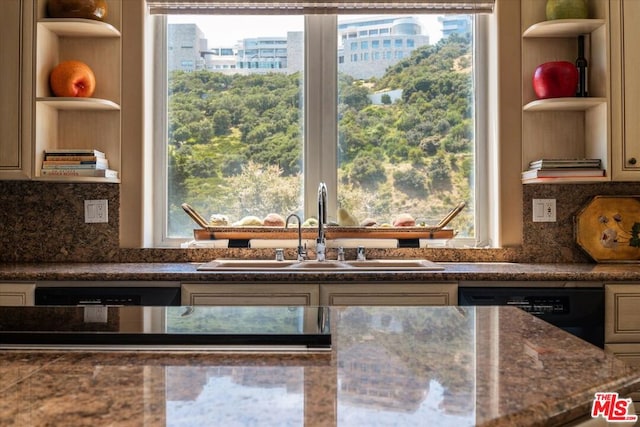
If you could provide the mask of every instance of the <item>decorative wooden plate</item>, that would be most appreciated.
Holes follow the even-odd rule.
[[[640,261],[640,196],[596,196],[576,215],[576,223],[575,234],[578,245],[584,250],[597,262],[619,262],[623,261],[636,262]]]

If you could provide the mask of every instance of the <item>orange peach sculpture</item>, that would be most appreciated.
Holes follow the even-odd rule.
[[[50,75],[50,86],[54,95],[58,97],[91,97],[95,91],[96,83],[95,75],[90,67],[83,62],[75,60],[68,60],[60,63],[53,69]]]

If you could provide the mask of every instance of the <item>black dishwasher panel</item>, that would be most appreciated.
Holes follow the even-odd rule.
[[[508,305],[518,307],[548,322],[601,348],[604,348],[604,288],[550,288],[520,287],[516,288],[502,287],[461,287],[459,291],[459,305],[464,306]]]
[[[124,306],[128,305],[149,306],[180,306],[180,288],[174,287],[59,287],[36,287],[35,294],[35,305],[57,305],[61,306],[96,305]]]

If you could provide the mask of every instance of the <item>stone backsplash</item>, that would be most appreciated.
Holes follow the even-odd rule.
[[[264,249],[119,249],[119,184],[60,183],[21,181],[0,181],[0,262],[172,262],[207,261],[217,257],[269,257],[273,251]],[[523,195],[524,218],[523,245],[518,248],[492,249],[368,249],[370,257],[398,256],[411,257],[427,257],[435,261],[488,261],[557,263],[562,262],[592,262],[574,241],[574,216],[594,195],[640,195],[640,183],[601,183],[595,184],[552,185],[525,185]],[[534,198],[551,198],[557,201],[557,223],[532,223],[532,202]],[[84,199],[107,199],[109,204],[109,223],[84,224]],[[292,248],[285,254],[288,258],[295,256]]]

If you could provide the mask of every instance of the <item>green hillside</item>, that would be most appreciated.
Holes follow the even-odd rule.
[[[380,222],[390,221],[397,214],[407,212],[420,220],[441,217],[459,201],[472,202],[470,185],[473,165],[473,113],[470,100],[473,93],[471,70],[471,46],[468,39],[451,36],[434,45],[416,49],[412,56],[389,68],[383,78],[356,82],[349,76],[339,74],[339,203],[361,219],[372,216]],[[207,71],[190,72],[173,72],[169,80],[169,113],[170,209],[174,214],[170,223],[172,234],[188,236],[194,224],[181,212],[180,204],[186,201],[205,214],[224,213],[234,220],[246,215],[264,216],[270,212],[285,214],[301,211],[298,200],[301,189],[301,126],[301,75],[224,75]],[[455,228],[463,235],[473,234],[472,215],[469,207],[456,221]],[[395,89],[403,89],[401,98],[393,102],[383,95],[381,104],[373,105],[368,95]]]

